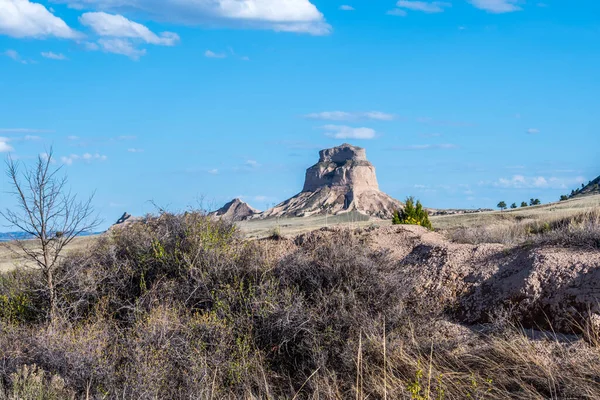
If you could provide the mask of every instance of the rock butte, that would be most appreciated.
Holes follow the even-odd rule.
[[[293,217],[304,217],[321,214],[339,214],[351,211],[356,211],[371,216],[388,219],[393,216],[394,211],[402,207],[402,203],[381,192],[377,181],[375,167],[367,159],[365,149],[347,144],[320,151],[319,162],[307,170],[304,186],[301,193],[260,214],[255,215],[250,218]]]
[[[258,212],[242,201],[238,199],[232,201],[219,210],[210,214],[236,221],[277,217],[305,217],[327,213],[334,215],[352,211],[356,211],[367,215],[385,219],[391,218],[396,210],[403,207],[402,203],[380,191],[376,175],[375,167],[367,159],[365,149],[348,144],[343,144],[336,147],[319,151],[319,162],[307,170],[302,192],[293,197],[262,213]]]

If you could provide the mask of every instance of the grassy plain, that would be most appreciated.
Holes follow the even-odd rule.
[[[498,229],[507,228],[517,223],[527,223],[551,221],[568,217],[600,207],[600,194],[572,199],[562,202],[504,211],[487,212],[468,214],[459,214],[430,217],[434,228],[443,231],[451,231],[461,228],[467,228],[494,227]],[[275,233],[285,236],[293,236],[325,227],[344,227],[355,228],[373,226],[380,227],[392,225],[390,221],[367,217],[358,213],[353,212],[334,216],[317,216],[305,218],[278,218],[238,222],[238,226],[247,238],[251,239],[268,237]],[[15,246],[5,243],[0,243],[0,273],[22,266],[30,266],[24,258],[15,252]],[[76,239],[69,247],[68,251],[78,250],[87,246],[95,240],[95,236]],[[32,247],[36,243],[31,241]]]

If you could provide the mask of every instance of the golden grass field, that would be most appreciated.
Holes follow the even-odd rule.
[[[563,202],[504,211],[486,212],[471,214],[460,214],[430,217],[434,228],[445,231],[463,227],[501,227],[524,222],[549,221],[564,218],[600,207],[600,194],[568,200]],[[277,233],[283,236],[293,236],[325,227],[342,227],[355,228],[373,226],[378,227],[389,226],[392,222],[374,218],[370,218],[354,213],[332,216],[317,216],[305,218],[279,218],[245,221],[238,223],[239,227],[248,239],[264,238]],[[8,243],[0,243],[0,272],[8,271],[18,267],[31,266],[21,255],[15,253],[16,247]],[[84,248],[92,243],[96,237],[91,236],[77,239],[68,247],[67,251],[73,251]],[[32,240],[31,245],[36,245]]]
[[[0,273],[12,270],[13,269],[21,267],[30,267],[35,265],[33,263],[24,258],[17,247],[9,242],[0,243]],[[87,237],[76,238],[68,247],[66,251],[72,251],[84,248],[94,241],[96,237],[94,236]],[[36,245],[36,241],[28,241],[27,245],[32,246]]]

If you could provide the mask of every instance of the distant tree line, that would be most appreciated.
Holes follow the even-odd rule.
[[[526,201],[521,202],[520,207],[522,208],[533,206],[541,205],[542,204],[540,199],[537,199],[531,198],[528,204]],[[502,212],[508,208],[506,201],[500,201],[497,206]],[[519,208],[519,207],[516,203],[512,203],[510,207],[511,209],[515,209]]]

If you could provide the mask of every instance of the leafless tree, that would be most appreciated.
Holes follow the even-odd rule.
[[[0,211],[0,215],[11,225],[29,235],[29,240],[18,239],[14,241],[17,247],[29,260],[33,261],[43,277],[44,288],[47,292],[50,304],[50,318],[55,319],[57,311],[56,274],[63,251],[75,238],[83,233],[91,231],[99,225],[99,218],[95,215],[91,203],[94,195],[83,201],[78,200],[77,196],[72,194],[67,187],[67,178],[61,173],[61,167],[54,166],[52,148],[48,153],[38,156],[35,164],[21,168],[21,164],[9,157],[6,162],[11,188],[10,194],[16,197],[16,208]]]

